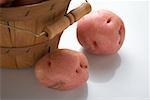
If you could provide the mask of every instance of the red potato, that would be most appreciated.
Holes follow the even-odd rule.
[[[123,43],[125,35],[125,29],[124,24],[120,17],[115,14],[112,12],[105,10],[98,10],[100,11],[93,12],[88,15],[87,15],[80,20],[79,21],[77,27],[77,37],[79,42],[85,49],[91,53],[96,54],[100,54],[104,55],[109,54],[113,54],[117,52],[121,47]]]
[[[35,4],[46,0],[16,0],[13,2],[13,6],[21,6],[26,5]]]
[[[39,81],[39,82],[47,87],[56,89],[61,90],[66,90],[75,88],[80,86],[85,83],[88,79],[88,62],[86,57],[81,53],[66,49],[57,49],[52,55],[48,54],[45,56],[40,60],[39,60],[35,66],[35,73],[36,77]]]

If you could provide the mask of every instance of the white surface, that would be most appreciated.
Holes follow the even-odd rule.
[[[109,1],[89,0],[94,10],[101,9],[108,9],[114,12],[120,16],[123,20],[125,24],[126,28],[126,38],[124,43],[118,54],[111,56],[96,56],[89,54],[85,51],[81,47],[76,38],[76,24],[73,25],[66,30],[62,36],[59,47],[62,48],[66,48],[76,50],[85,53],[89,61],[90,65],[90,76],[88,82],[82,87],[74,90],[68,91],[58,91],[46,88],[40,85],[35,78],[33,69],[13,70],[1,69],[1,78],[0,82],[1,88],[0,90],[1,100],[144,100],[148,99],[148,66],[149,68],[148,61],[148,2],[136,1]],[[73,1],[76,3],[71,3],[70,9],[71,9],[78,4],[76,0]]]

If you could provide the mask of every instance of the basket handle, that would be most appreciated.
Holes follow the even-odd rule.
[[[64,30],[75,22],[77,21],[82,17],[87,14],[91,11],[91,5],[87,2],[85,3],[84,3],[75,9],[74,9],[71,11],[66,15],[58,20],[53,24],[47,24],[47,25],[44,30],[44,32],[46,32],[49,38],[50,39],[54,38],[54,37],[64,31]]]

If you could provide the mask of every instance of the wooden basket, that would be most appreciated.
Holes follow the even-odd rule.
[[[50,52],[50,53],[57,49],[59,41],[61,34],[63,31],[65,29],[83,16],[91,11],[91,7],[90,4],[86,3],[83,4],[79,7],[71,11],[70,13],[66,14],[69,4],[71,0],[49,0],[41,3],[36,4],[17,7],[1,8],[0,9],[0,67],[5,68],[19,68],[32,67],[36,62],[38,60],[46,53]]]

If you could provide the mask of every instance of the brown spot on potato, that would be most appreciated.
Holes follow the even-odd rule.
[[[51,86],[46,87],[49,88],[51,88]]]
[[[119,42],[119,46],[121,43],[121,39]]]
[[[49,87],[56,89],[62,89],[65,83],[61,81],[59,82],[58,82],[54,84],[51,86]]]
[[[119,29],[119,30],[118,34],[120,35],[121,38],[123,26],[121,25]],[[121,45],[121,40],[117,43],[120,45]]]
[[[80,64],[80,67],[83,68],[82,64]]]
[[[77,68],[76,73],[79,73],[79,70]]]
[[[107,21],[107,23],[110,23],[112,19],[110,18],[108,18]]]
[[[80,64],[80,67],[83,68],[87,68],[87,65],[84,65]]]
[[[93,41],[93,44],[96,49],[98,46],[97,42],[95,41]]]
[[[49,54],[51,50],[51,47],[49,47],[48,50]]]
[[[84,68],[88,68],[87,64],[86,66],[85,64]]]
[[[48,65],[50,68],[51,64],[51,61],[48,61]]]
[[[121,35],[123,28],[122,24],[119,29],[119,34]]]

